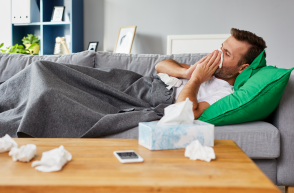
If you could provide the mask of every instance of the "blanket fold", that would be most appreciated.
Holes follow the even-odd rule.
[[[90,138],[101,137],[121,132],[137,126],[139,122],[158,120],[163,114],[164,107],[173,103],[174,97],[174,91],[166,92],[165,84],[158,78],[144,77],[134,72],[120,69],[95,69],[81,66],[66,64],[62,64],[46,61],[39,61],[33,63],[29,66],[2,84],[0,86],[0,136],[7,134],[13,137],[29,136],[33,137],[64,138],[74,138],[85,137]]]

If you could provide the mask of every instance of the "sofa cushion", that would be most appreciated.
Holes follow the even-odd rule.
[[[232,125],[218,126],[215,127],[215,139],[229,139],[235,141],[240,148],[252,159],[271,159],[279,157],[280,153],[280,135],[279,131],[276,127],[269,123],[261,121],[254,121],[256,122],[251,122]]]
[[[277,128],[271,124],[266,122],[260,121],[255,121],[257,122],[252,122],[233,125],[219,126],[215,126],[215,139],[231,140],[235,141],[238,146],[252,159],[273,159],[279,157],[280,153],[280,134]],[[107,138],[131,138],[138,139],[138,126],[129,130],[116,134],[105,137]]]
[[[188,54],[175,54],[171,55],[171,58],[180,63],[192,65],[199,61],[199,60],[209,54],[205,53],[194,53],[190,54],[186,53]]]
[[[264,54],[264,51],[262,51],[254,60],[242,73],[238,75],[235,81],[234,86],[234,90],[236,91],[240,89],[251,77],[261,69],[266,66],[266,62]]]
[[[0,53],[0,82],[4,82],[5,81],[20,71],[33,62],[43,60],[61,63],[73,64],[90,67],[94,67],[95,56],[95,52],[91,51],[86,51],[78,53],[63,55],[43,55],[45,56],[34,55],[14,54]]]
[[[155,75],[154,70],[154,64],[158,61],[159,55],[153,54],[125,54],[106,52],[96,52],[95,68],[117,68],[126,70],[130,70],[144,76],[151,76]]]
[[[126,54],[106,52],[96,52],[95,68],[116,68],[134,71],[135,72],[144,76],[153,76],[157,74],[155,69],[155,65],[159,62],[168,59],[173,59],[180,63],[190,64],[190,65],[194,64],[203,57],[208,54],[199,54],[201,53],[193,54],[177,54],[169,55],[147,54]]]

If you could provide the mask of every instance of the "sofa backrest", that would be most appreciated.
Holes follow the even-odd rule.
[[[23,69],[29,65],[33,62],[43,60],[62,63],[73,64],[85,66],[90,67],[94,67],[94,62],[96,54],[95,52],[91,51],[85,51],[79,53],[63,55],[46,55],[42,56],[34,55],[14,54],[0,53],[0,82],[4,82],[5,81]]]
[[[198,53],[192,54],[174,54],[170,55],[148,54],[125,54],[106,52],[97,52],[95,62],[95,68],[116,68],[134,71],[135,72],[144,76],[153,76],[156,74],[155,65],[159,62],[163,60],[169,59],[173,59],[180,63],[189,64],[191,65],[194,64],[203,57],[208,54],[202,54]]]
[[[173,59],[180,63],[190,64],[191,65],[195,63],[207,54],[202,54],[198,53],[192,54],[176,54],[170,55],[148,54],[123,54],[107,52],[101,52],[86,51],[78,53],[63,55],[46,55],[42,56],[34,55],[14,54],[0,53],[0,83],[5,81],[32,63],[36,61],[44,60],[49,61],[61,63],[65,63],[97,68],[116,68],[130,70],[135,72],[144,76],[154,76],[156,73],[155,69],[155,65],[159,62],[163,60],[169,59]]]

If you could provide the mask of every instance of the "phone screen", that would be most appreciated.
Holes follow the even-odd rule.
[[[121,153],[117,153],[118,156],[122,159],[138,159],[138,155],[134,152],[123,152]]]

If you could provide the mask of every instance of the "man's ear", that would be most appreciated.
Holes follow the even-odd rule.
[[[249,64],[242,64],[239,69],[239,74],[249,66]]]

